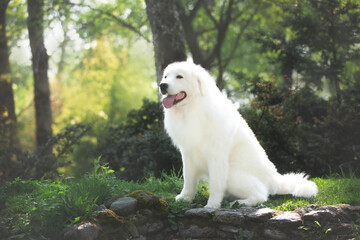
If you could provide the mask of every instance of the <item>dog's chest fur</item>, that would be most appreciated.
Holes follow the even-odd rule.
[[[199,149],[202,148],[207,148],[206,151],[220,147],[224,144],[230,144],[231,139],[219,139],[219,136],[224,136],[223,132],[228,132],[227,136],[231,136],[234,129],[234,124],[231,124],[230,120],[231,116],[223,118],[224,117],[218,113],[228,106],[224,105],[212,104],[211,100],[207,99],[201,99],[196,102],[192,102],[185,106],[179,107],[175,107],[165,110],[165,117],[164,121],[166,130],[176,146],[181,150],[191,150],[195,148]]]

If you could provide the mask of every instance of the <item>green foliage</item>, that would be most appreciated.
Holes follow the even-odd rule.
[[[280,86],[276,86],[273,81],[267,82],[258,80],[250,83],[249,87],[255,97],[247,108],[240,109],[243,115],[265,149],[270,159],[278,168],[280,172],[303,171],[314,176],[319,176],[328,173],[329,168],[338,173],[342,169],[355,168],[359,157],[358,147],[360,143],[356,137],[360,130],[359,105],[359,84],[354,85],[353,89],[343,91],[343,103],[339,104],[335,98],[326,101],[317,95],[315,91],[308,87],[298,88],[294,90]]]
[[[329,168],[337,172],[341,169],[358,169],[359,149],[360,143],[357,137],[360,131],[359,112],[359,60],[360,52],[359,45],[360,41],[359,34],[360,28],[358,19],[360,18],[359,4],[351,0],[336,0],[327,2],[308,1],[299,3],[292,1],[281,1],[282,17],[276,19],[277,25],[270,30],[258,31],[257,41],[263,50],[262,59],[266,58],[273,67],[267,72],[263,71],[256,76],[242,71],[234,72],[234,76],[250,79],[245,88],[254,97],[247,108],[240,110],[256,134],[271,159],[281,172],[296,171],[303,171],[314,176],[320,176],[328,173]]]
[[[273,61],[278,61],[282,64],[280,73],[284,76],[288,82],[294,81],[292,74],[295,70],[304,84],[306,83],[319,89],[324,88],[324,82],[327,83],[328,90],[332,96],[336,96],[339,101],[342,95],[340,91],[343,88],[350,87],[353,82],[353,74],[360,69],[353,66],[349,72],[345,66],[352,66],[357,63],[358,64],[360,51],[359,47],[360,39],[357,33],[360,31],[359,21],[360,17],[359,3],[351,0],[334,0],[325,2],[309,1],[304,1],[298,4],[293,1],[285,1],[281,4],[283,11],[283,17],[278,24],[282,27],[277,30],[268,32],[263,32],[259,40],[262,44],[263,48],[268,50],[267,53],[276,52],[278,55],[271,54],[267,56],[273,56]]]
[[[100,2],[73,4],[81,9],[79,16],[75,22],[79,33],[82,38],[90,40],[98,39],[105,35],[119,36],[126,36],[129,40],[133,40],[137,37],[141,37],[148,40],[150,33],[143,1],[139,0],[115,0],[117,1],[105,2]],[[93,18],[95,14],[96,18]]]
[[[28,237],[48,239],[56,239],[60,237],[66,225],[77,221],[82,217],[90,216],[94,205],[103,203],[104,201],[112,196],[112,183],[111,170],[106,166],[99,165],[99,161],[95,161],[94,173],[84,176],[78,180],[68,179],[61,181],[39,180],[23,180],[17,179],[0,188],[0,201],[2,217],[0,219],[1,223],[0,232],[0,236],[7,236]]]
[[[151,77],[154,73],[152,69],[152,62],[150,56],[151,52],[146,49],[146,45],[142,42],[138,42],[128,49],[122,46],[117,46],[109,39],[104,37],[97,41],[95,46],[86,51],[80,63],[76,65],[71,76],[71,81],[67,81],[63,83],[62,92],[63,101],[60,110],[62,111],[57,120],[65,125],[83,122],[95,122],[100,125],[103,121],[112,123],[123,121],[130,110],[140,107],[142,98],[146,96],[154,96],[154,90],[151,86],[152,81]],[[131,52],[131,57],[128,53]]]
[[[68,186],[67,190],[63,196],[61,196],[62,200],[63,207],[65,214],[69,216],[82,217],[87,217],[91,215],[94,205],[103,203],[111,197],[112,191],[111,182],[112,184],[112,177],[113,170],[109,169],[108,165],[100,165],[100,158],[94,162],[94,170],[92,174],[88,174],[84,176],[77,181],[67,180],[65,181]]]
[[[33,177],[39,179],[45,176],[50,177],[56,175],[58,167],[64,166],[70,163],[67,159],[69,154],[73,148],[79,141],[87,132],[89,130],[89,126],[82,124],[77,124],[75,125],[69,126],[64,129],[59,133],[49,139],[47,143],[35,149],[32,153],[28,153],[18,156],[17,168],[17,172],[18,176],[28,177],[26,178]]]
[[[37,235],[39,231],[50,231],[57,230],[53,228],[51,229],[46,228],[54,224],[55,227],[58,221],[63,221],[65,217],[61,215],[59,211],[60,201],[59,194],[63,192],[66,187],[61,182],[41,180],[41,181],[16,179],[14,182],[9,183],[4,187],[1,190],[2,195],[1,204],[6,210],[1,212],[4,215],[2,219],[2,226],[0,230],[2,236],[10,236],[16,234],[20,236]]]
[[[6,13],[7,35],[9,43],[7,44],[11,47],[17,47],[17,45],[20,39],[23,38],[23,33],[26,28],[26,11],[27,13],[26,4],[21,0],[14,0],[9,3]]]
[[[180,154],[172,144],[170,139],[164,131],[160,129],[159,122],[159,116],[161,116],[161,110],[157,103],[144,99],[142,109],[135,111],[131,111],[128,116],[127,122],[119,126],[114,125],[109,127],[103,142],[99,144],[99,152],[102,156],[102,160],[109,163],[112,169],[116,170],[117,175],[122,179],[131,180],[139,180],[150,174],[154,174],[158,178],[162,171],[170,172],[174,167],[177,171],[181,165]]]
[[[26,66],[20,65],[16,63],[11,63],[11,67],[13,82],[14,99],[15,103],[17,119],[17,123],[16,125],[18,130],[20,145],[24,151],[29,151],[34,149],[36,145],[35,135],[35,131],[32,131],[35,129],[34,106],[32,102],[33,98],[33,86],[32,79],[31,66]]]

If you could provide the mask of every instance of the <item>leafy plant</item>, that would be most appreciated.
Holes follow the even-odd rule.
[[[117,176],[126,180],[140,180],[153,175],[160,178],[162,171],[166,171],[169,175],[172,169],[179,170],[181,165],[180,154],[173,145],[170,139],[164,131],[160,129],[159,122],[159,118],[161,115],[161,111],[157,103],[144,99],[142,109],[131,111],[128,116],[127,122],[119,126],[113,125],[109,126],[107,130],[107,134],[99,145],[98,153],[102,155],[102,160],[109,163],[109,166],[116,171]]]
[[[91,215],[94,205],[103,203],[112,196],[112,191],[112,174],[114,171],[109,168],[107,164],[103,165],[100,164],[100,157],[94,161],[94,169],[92,174],[87,174],[77,181],[69,181],[67,190],[61,195],[62,203],[62,208],[67,216],[70,218],[76,218],[81,216],[85,217]]]
[[[78,220],[82,217],[90,216],[93,210],[94,204],[101,204],[112,196],[112,186],[113,182],[112,171],[107,165],[100,165],[98,158],[94,165],[94,170],[92,174],[88,174],[77,180],[73,179],[65,179],[64,181],[38,180],[22,180],[18,178],[14,181],[7,184],[2,188],[0,188],[0,203],[2,207],[2,212],[0,232],[0,236],[9,236],[16,235],[29,237],[55,239],[59,237],[65,226]]]

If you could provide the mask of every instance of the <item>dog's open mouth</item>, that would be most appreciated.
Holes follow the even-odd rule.
[[[170,108],[174,105],[175,105],[185,99],[187,95],[186,96],[186,92],[182,91],[175,95],[169,95],[162,100],[162,102],[165,108]]]

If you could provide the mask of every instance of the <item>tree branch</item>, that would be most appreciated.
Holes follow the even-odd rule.
[[[69,2],[68,4],[72,6],[75,6],[86,7],[90,9],[106,16],[114,20],[122,26],[132,31],[141,37],[148,42],[150,42],[150,39],[145,36],[139,29],[139,27],[136,27],[128,23],[122,19],[114,15],[108,11],[103,10],[98,8],[95,8],[87,4],[79,3],[80,4]]]
[[[208,32],[211,32],[217,30],[217,28],[213,27],[209,28],[203,29],[196,31],[195,30],[195,34],[198,36]]]
[[[226,12],[225,20],[221,22],[221,24],[217,26],[218,33],[217,36],[217,42],[208,58],[206,59],[205,64],[206,66],[210,66],[215,59],[215,58],[219,56],[219,51],[220,51],[226,37],[227,32],[232,19],[231,14],[232,16],[232,7],[234,3],[234,1],[232,0],[230,0],[226,10],[225,12]],[[221,19],[225,18],[223,17],[219,18]]]
[[[204,4],[204,7],[205,11],[210,19],[214,24],[216,27],[217,28],[219,28],[219,24],[217,20],[216,20],[212,14],[210,9],[209,8],[207,4]]]
[[[191,22],[194,18],[196,14],[200,8],[203,1],[204,0],[198,0],[195,4],[194,8],[191,10],[188,16],[190,19]]]
[[[254,11],[241,28],[240,32],[238,33],[236,37],[235,42],[229,56],[224,62],[224,69],[226,69],[230,62],[233,58],[235,54],[237,48],[238,48],[240,40],[242,37],[245,31],[252,21],[255,15],[258,11],[259,10],[259,6],[257,6]]]
[[[203,55],[198,42],[197,38],[198,34],[195,31],[192,25],[193,18],[195,17],[195,13],[197,12],[199,7],[200,7],[202,0],[198,0],[194,8],[190,14],[186,16],[185,10],[181,4],[177,1],[176,0],[176,5],[179,15],[183,31],[184,31],[184,35],[190,51],[192,55],[193,59],[194,62],[203,66]]]

